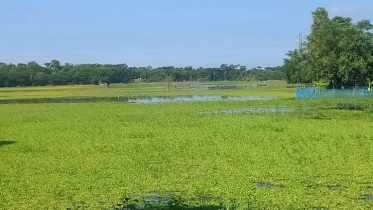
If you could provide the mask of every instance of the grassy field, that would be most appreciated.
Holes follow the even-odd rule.
[[[0,209],[112,209],[113,205],[132,194],[147,195],[157,193],[164,195],[170,192],[181,196],[196,205],[208,205],[225,207],[234,209],[373,209],[373,134],[372,128],[373,120],[372,99],[293,100],[294,94],[286,91],[276,90],[245,90],[206,91],[214,94],[237,95],[258,95],[279,96],[281,100],[263,101],[223,101],[163,104],[140,104],[109,102],[105,103],[27,104],[0,104]],[[1,98],[36,97],[66,97],[109,93],[112,88],[78,86],[74,87],[13,88],[0,89]],[[277,107],[286,107],[295,110],[289,113],[235,114],[200,114],[200,112],[243,108]],[[170,94],[170,91],[144,86],[134,84],[119,88],[121,94],[148,95]],[[339,110],[334,108],[341,102],[363,104],[367,108],[363,111]],[[201,197],[214,198],[201,204]]]
[[[247,94],[254,95],[262,95],[271,90],[271,94],[274,94],[279,97],[285,98],[290,97],[294,97],[295,93],[294,89],[288,87],[294,87],[294,85],[288,85],[283,81],[269,81],[263,86],[259,86],[257,80],[251,89],[251,83],[246,83],[238,81],[239,82],[212,82],[209,84],[217,84],[236,85],[239,89],[234,91],[228,90],[230,91],[192,90],[194,89],[178,91],[174,87],[174,83],[143,83],[121,84],[113,84],[108,88],[97,85],[52,86],[38,87],[22,87],[0,88],[0,100],[11,99],[40,98],[80,97],[109,97],[136,96],[143,95],[141,96],[158,95],[173,95],[204,94],[214,94],[247,95]]]

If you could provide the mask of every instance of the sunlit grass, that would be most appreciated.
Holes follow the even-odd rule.
[[[238,90],[179,90],[175,89],[173,83],[145,83],[123,84],[113,84],[108,88],[98,85],[92,85],[56,86],[34,87],[22,87],[0,88],[0,100],[10,99],[33,98],[49,98],[72,97],[108,97],[141,96],[148,96],[152,95],[156,96],[169,95],[179,95],[202,94],[233,95],[247,95],[260,96],[264,95],[271,96],[276,96],[280,98],[291,98],[295,97],[295,89],[290,85],[286,85],[285,81],[268,81],[265,86],[252,88],[244,83],[239,81],[237,82],[215,82],[218,84],[237,85]]]

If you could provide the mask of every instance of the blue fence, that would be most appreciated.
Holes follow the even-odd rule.
[[[367,97],[373,98],[373,94],[372,91],[368,91],[365,87],[358,87],[355,89],[320,89],[312,87],[310,88],[297,88],[296,91],[296,97],[297,99],[308,98],[369,98]]]

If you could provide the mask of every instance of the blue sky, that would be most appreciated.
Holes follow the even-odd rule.
[[[217,67],[223,64],[238,64],[245,65],[249,68],[260,66],[264,67],[282,65],[286,52],[296,48],[300,31],[305,36],[309,33],[312,20],[311,12],[318,7],[324,7],[328,10],[331,17],[336,15],[352,17],[354,21],[364,19],[373,20],[373,0],[314,0],[310,1],[302,0],[263,0],[259,1],[239,0],[78,0],[0,0],[0,62],[11,63],[25,63],[33,61],[43,64],[53,59],[74,64],[89,63],[114,64],[125,63],[130,66],[174,66],[179,67],[192,66],[196,68],[201,67]]]

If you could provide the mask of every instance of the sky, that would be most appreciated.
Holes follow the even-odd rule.
[[[41,65],[55,59],[62,63],[81,64],[85,63],[118,64],[125,63],[129,66],[143,67],[147,66],[158,67],[164,66],[187,67],[218,67],[222,64],[246,65],[248,69],[259,66],[270,67],[282,65],[287,52],[298,48],[299,34],[304,38],[309,34],[312,21],[312,12],[318,7],[324,7],[332,18],[336,15],[350,17],[355,21],[366,19],[373,21],[373,0],[367,0],[263,0],[259,1],[245,0],[31,0],[0,0],[0,62],[17,64],[35,61]]]

